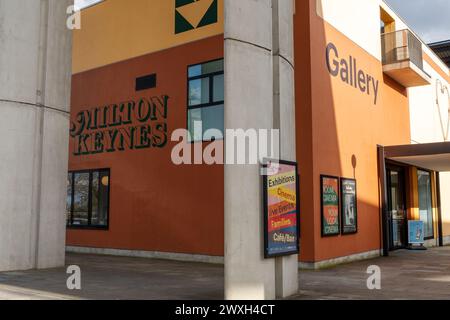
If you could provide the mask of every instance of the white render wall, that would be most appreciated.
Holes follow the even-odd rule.
[[[440,91],[440,86],[439,82],[444,85],[450,90],[450,84],[444,79],[426,62],[424,62],[424,69],[431,77],[431,85],[411,88],[408,91],[410,108],[411,128],[411,138],[413,143],[423,143],[442,142],[447,134],[448,137],[447,127],[449,116],[449,102],[447,92],[443,94]],[[439,106],[437,103],[437,98],[439,101]]]
[[[408,92],[410,108],[411,135],[412,143],[428,143],[449,141],[450,135],[449,128],[450,104],[450,84],[426,62],[424,62],[424,69],[431,77],[431,85],[420,87],[410,88]],[[440,176],[441,205],[443,229],[443,233],[444,237],[450,235],[450,172],[442,172]],[[430,54],[437,65],[440,65],[440,61]],[[448,68],[444,67],[441,70],[448,75]],[[448,90],[441,92],[442,86],[446,86]]]
[[[381,0],[316,0],[316,13],[320,16],[327,22],[380,61],[381,59],[380,24],[380,8]]]
[[[380,8],[382,8],[396,20],[396,30],[409,29],[402,19],[382,0],[316,0],[316,13],[320,16],[327,22],[374,57],[381,61],[380,20]]]
[[[55,267],[64,265],[65,235],[65,202],[68,155],[68,139],[71,71],[71,33],[66,26],[66,9],[74,1],[68,0],[0,0],[0,200],[0,271]]]

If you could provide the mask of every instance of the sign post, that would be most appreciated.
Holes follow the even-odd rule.
[[[275,161],[267,160],[264,166],[265,174],[263,175],[264,225],[264,256],[266,259],[275,257],[291,255],[299,253],[299,199],[298,194],[299,184],[297,164],[293,162],[283,161]]]

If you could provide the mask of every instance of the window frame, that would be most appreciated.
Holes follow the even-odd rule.
[[[432,234],[431,236],[424,236],[424,240],[431,240],[435,239],[435,221],[434,212],[433,183],[433,172],[429,170],[417,167],[417,191],[418,203],[417,203],[419,211],[419,221],[420,219],[420,204],[419,183],[419,172],[422,172],[427,173],[430,180],[429,190],[430,192],[431,212],[431,216]]]
[[[71,188],[71,198],[70,219],[70,223],[68,223],[69,218],[68,220],[66,216],[66,228],[73,230],[96,230],[109,231],[110,221],[110,205],[111,183],[111,170],[108,168],[103,168],[99,169],[72,170],[68,170],[68,175],[71,174],[72,175]],[[100,173],[107,172],[109,184],[108,185],[108,193],[107,210],[106,216],[107,218],[107,222],[105,226],[91,224],[92,218],[92,197],[93,175],[96,172]],[[88,225],[74,225],[73,222],[74,202],[75,192],[75,180],[74,178],[75,174],[86,174],[87,172],[89,175],[89,183],[88,206]],[[66,209],[66,215],[67,213],[67,207]]]
[[[224,61],[224,57],[210,60],[204,62],[196,63],[188,65],[186,69],[187,85],[186,89],[187,93],[186,100],[186,129],[190,135],[189,124],[189,111],[199,109],[218,106],[225,105],[225,100],[214,102],[214,77],[220,75],[224,75],[224,70],[220,71],[213,72],[208,74],[191,77],[189,75],[189,69],[192,67],[206,64],[219,61]],[[203,79],[209,79],[209,102],[196,105],[192,106],[189,105],[190,93],[190,82],[196,80],[200,80]],[[203,133],[202,131],[202,140],[196,140],[192,137],[187,141],[190,143],[196,143],[211,142],[219,139],[204,140]],[[221,133],[224,135],[224,132]]]

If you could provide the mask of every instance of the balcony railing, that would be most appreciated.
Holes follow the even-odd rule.
[[[421,41],[410,31],[406,29],[389,33],[383,34],[381,39],[382,47],[382,60],[384,72],[406,87],[409,87],[429,84],[429,76],[423,71],[423,54]]]
[[[382,35],[382,51],[383,63],[384,65],[407,61],[411,61],[414,64],[421,69],[423,69],[423,62],[422,45],[419,39],[415,37],[413,33],[408,30],[401,30],[395,32],[387,33]]]

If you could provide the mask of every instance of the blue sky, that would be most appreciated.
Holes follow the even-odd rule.
[[[450,39],[450,0],[385,0],[406,22],[422,39],[424,41],[428,43]]]
[[[75,6],[80,8],[88,6],[97,2],[102,1],[100,0],[75,0]]]

